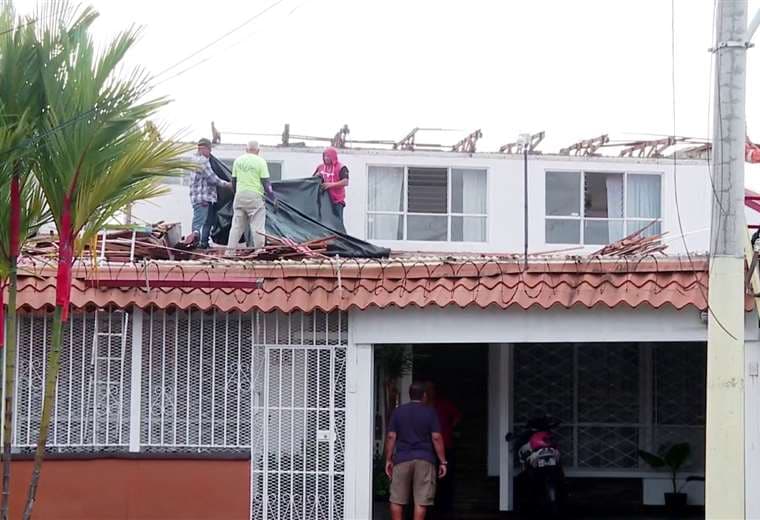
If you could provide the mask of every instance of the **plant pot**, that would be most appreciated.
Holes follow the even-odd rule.
[[[687,504],[687,499],[688,495],[684,493],[665,493],[665,503],[666,509],[670,512],[678,512],[684,510]]]

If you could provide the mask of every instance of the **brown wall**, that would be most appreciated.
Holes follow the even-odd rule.
[[[35,520],[227,520],[247,519],[249,514],[249,461],[187,460],[156,460],[98,459],[94,460],[49,460],[44,463],[38,495],[33,516]],[[11,518],[20,518],[32,467],[32,461],[17,461],[13,463],[11,498]]]

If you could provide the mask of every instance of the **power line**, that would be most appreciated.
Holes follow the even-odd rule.
[[[0,36],[10,33],[23,28],[27,26],[31,25],[37,22],[36,18],[27,22],[11,28],[6,30],[0,31]]]
[[[684,249],[692,271],[694,274],[696,284],[701,294],[707,305],[707,311],[724,332],[733,339],[737,339],[723,324],[718,318],[709,304],[709,301],[699,281],[691,253],[689,249],[682,221],[678,191],[678,180],[677,153],[673,153],[673,160],[674,190],[674,196],[678,226]],[[675,69],[676,45],[675,14],[675,0],[671,0],[671,84],[673,137],[677,132],[676,85],[676,73]],[[708,159],[708,176],[709,174],[709,157]]]
[[[208,44],[202,47],[171,66],[164,69],[153,77],[156,78],[174,69],[180,65],[188,61],[209,48],[256,20],[281,3],[286,0],[276,0],[276,1],[232,29],[223,34]]]
[[[18,150],[29,147],[61,130],[66,127],[88,116],[99,109],[96,106],[56,126],[44,133],[38,135],[26,140],[19,144],[6,150],[0,151],[0,157]]]
[[[218,53],[213,53],[199,61],[176,73],[162,79],[152,86],[158,86],[178,77],[215,58],[219,54]],[[249,38],[255,35],[255,33],[250,33],[247,35],[218,52],[224,52],[229,50],[246,41],[249,41]],[[302,7],[308,0],[306,0],[288,13],[285,17],[289,17]],[[154,79],[160,75],[161,74],[154,76]]]

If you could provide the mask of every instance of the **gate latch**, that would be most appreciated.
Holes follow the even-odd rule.
[[[316,434],[316,438],[317,442],[330,442],[332,439],[332,434],[331,430],[317,430]]]

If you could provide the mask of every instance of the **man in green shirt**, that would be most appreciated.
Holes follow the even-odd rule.
[[[252,141],[247,144],[246,153],[235,160],[233,164],[232,175],[232,184],[235,194],[233,204],[233,217],[228,242],[228,254],[232,254],[233,250],[237,248],[242,235],[247,228],[255,249],[260,249],[265,243],[264,231],[265,232],[266,213],[264,197],[265,193],[273,201],[274,197],[269,180],[269,174],[266,161],[259,156],[260,150],[258,142]]]

